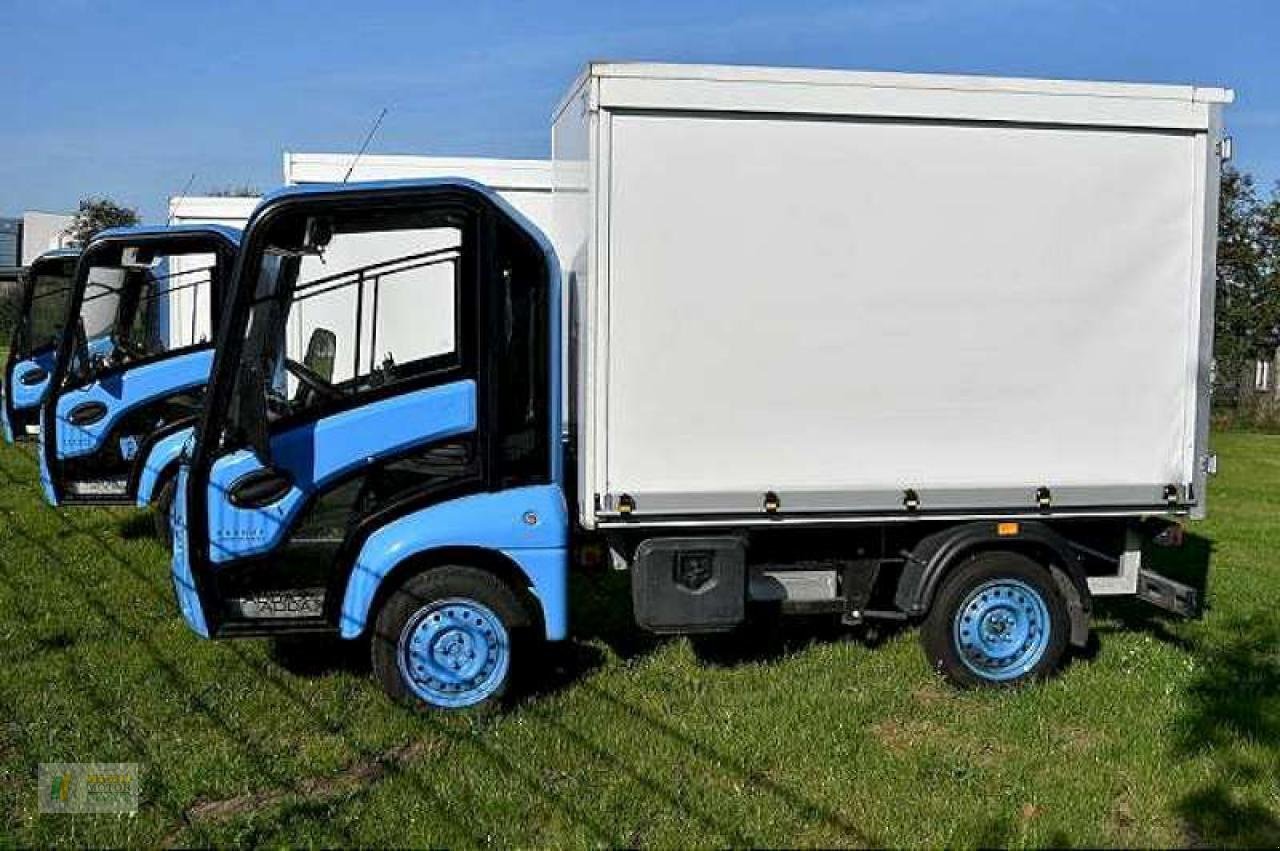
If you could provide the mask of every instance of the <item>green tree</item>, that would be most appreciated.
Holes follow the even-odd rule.
[[[1219,215],[1215,323],[1216,401],[1220,404],[1233,404],[1239,400],[1242,387],[1252,380],[1252,365],[1256,359],[1272,359],[1280,340],[1280,205],[1280,195],[1273,191],[1269,199],[1262,198],[1251,176],[1229,168],[1223,173]]]
[[[105,197],[90,196],[80,201],[79,208],[66,232],[73,242],[81,246],[86,245],[97,232],[113,227],[136,225],[140,220],[137,212],[130,208],[124,207]]]

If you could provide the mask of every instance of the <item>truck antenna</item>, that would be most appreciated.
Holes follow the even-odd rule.
[[[359,150],[352,160],[350,166],[343,179],[342,183],[345,184],[349,181],[359,161],[364,154],[377,131],[388,112],[388,107],[383,107],[370,129],[364,140]]]
[[[172,225],[176,217],[179,210],[185,201],[188,193],[196,177],[196,173],[192,172],[177,198],[177,203],[171,206],[168,219],[167,218],[166,226]]]

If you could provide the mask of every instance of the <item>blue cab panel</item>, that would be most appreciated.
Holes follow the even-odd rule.
[[[42,491],[48,504],[54,506],[58,505],[52,484],[46,453],[44,449],[44,443],[48,434],[48,425],[46,416],[47,408],[42,408],[40,415],[40,426],[37,438],[37,455],[39,467],[39,475]]]
[[[176,595],[183,618],[191,629],[201,637],[208,638],[210,634],[203,612],[190,563],[186,511],[188,467],[184,464],[179,468],[176,493],[170,514],[172,541],[171,572]]]
[[[340,631],[344,638],[356,638],[366,630],[370,608],[379,587],[395,567],[410,557],[446,547],[472,547],[500,552],[520,567],[542,607],[548,641],[566,638],[568,627],[567,571],[569,518],[563,493],[558,484],[523,487],[455,499],[412,513],[377,530],[366,541],[353,568],[342,603]]]
[[[133,408],[207,383],[214,356],[212,348],[192,352],[129,368],[77,389],[69,391],[57,398],[56,454],[58,458],[72,458],[92,454],[101,448],[107,436],[118,421]],[[105,405],[106,413],[91,424],[77,425],[70,420],[71,411],[91,401]]]
[[[181,456],[185,445],[193,437],[194,427],[187,427],[165,437],[154,444],[144,460],[138,483],[135,502],[138,507],[144,508],[150,505],[155,496],[155,490],[161,476],[177,462]]]
[[[50,377],[54,367],[56,352],[51,350],[14,364],[11,376],[5,387],[10,391],[14,408],[19,410],[34,408],[41,403],[48,388]],[[23,380],[40,370],[45,374],[42,380],[32,383],[27,383]]]
[[[281,499],[263,508],[240,508],[230,504],[229,493],[244,477],[264,468],[260,460],[250,450],[240,450],[218,459],[211,469],[208,496],[210,560],[216,564],[270,551],[282,542],[285,532],[309,496],[332,479],[366,464],[436,440],[475,431],[477,419],[475,382],[466,380],[439,387],[427,388],[375,402],[282,432],[271,437],[271,454],[275,468],[289,473],[293,484]]]

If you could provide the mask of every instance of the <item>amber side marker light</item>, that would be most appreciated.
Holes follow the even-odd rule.
[[[1016,522],[1002,522],[997,524],[997,536],[1015,536],[1019,534],[1020,528],[1020,524]]]

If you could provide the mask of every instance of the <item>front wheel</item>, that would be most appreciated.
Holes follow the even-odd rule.
[[[451,710],[484,710],[499,704],[506,695],[522,640],[526,639],[531,619],[524,605],[508,585],[491,573],[463,566],[444,566],[413,576],[391,595],[377,616],[371,649],[372,669],[386,692],[393,698],[421,708]]]
[[[1068,608],[1048,569],[1027,557],[1015,552],[982,552],[970,558],[947,576],[920,631],[925,653],[931,667],[959,687],[1006,687],[1041,679],[1056,671],[1065,653],[1069,628]]]

